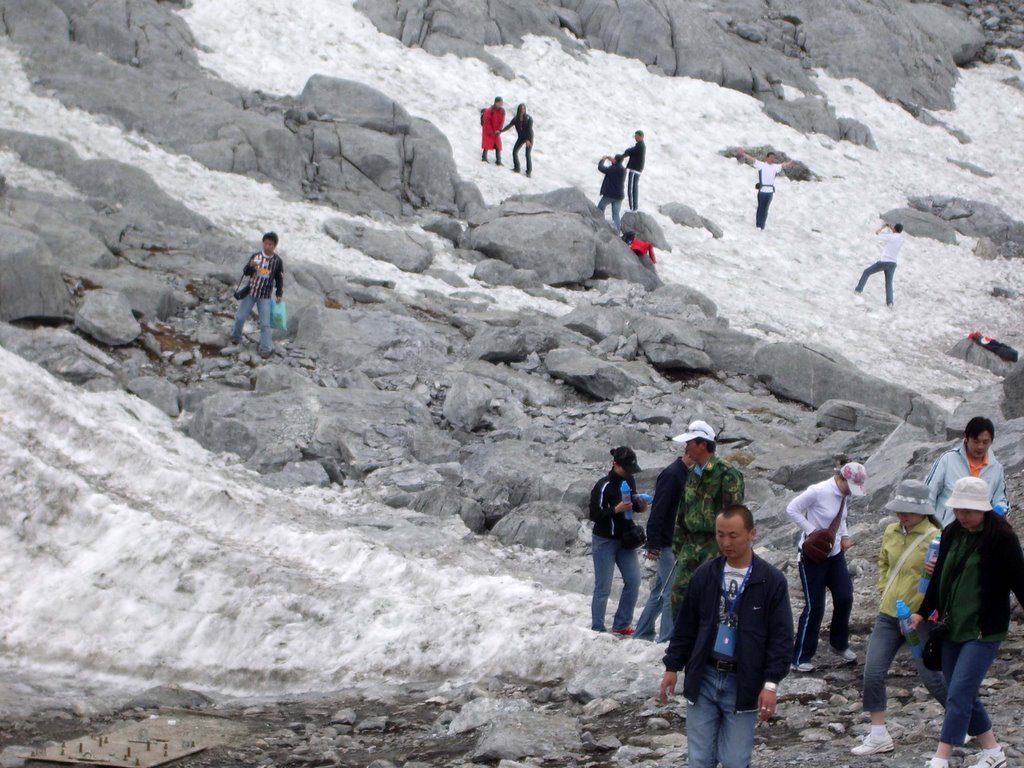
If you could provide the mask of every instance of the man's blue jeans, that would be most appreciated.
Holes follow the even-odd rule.
[[[894,303],[893,286],[893,282],[894,274],[897,264],[893,262],[876,261],[874,264],[868,267],[863,271],[855,291],[861,293],[865,286],[869,277],[879,271],[884,272],[885,284],[886,304],[891,307]]]
[[[885,712],[887,707],[886,688],[886,680],[887,674],[900,648],[905,642],[897,618],[884,614],[878,614],[868,644],[863,675],[863,707],[866,712]],[[941,672],[929,670],[925,667],[921,658],[908,654],[916,667],[918,676],[929,692],[941,704],[945,704],[947,693],[946,684]],[[927,640],[930,625],[926,622],[922,622],[918,629],[922,644]]]
[[[251,294],[240,301],[231,334],[233,339],[241,340],[245,322],[255,305],[258,312],[260,328],[259,352],[264,353],[272,353],[272,334],[271,321],[272,299],[254,298]]]
[[[612,223],[617,233],[621,233],[620,215],[622,199],[614,199],[606,196],[602,196],[597,207],[603,212],[610,202],[612,209]]]
[[[770,205],[773,198],[773,193],[758,191],[757,198],[756,227],[760,229],[764,230]]]
[[[624,548],[619,540],[592,535],[592,553],[595,576],[595,583],[592,601],[592,630],[600,632],[606,631],[605,614],[616,566],[622,575],[623,586],[616,612],[613,619],[613,630],[625,629],[631,625],[633,613],[638,596],[641,579],[640,567],[636,550]]]
[[[686,732],[688,743],[688,768],[715,768],[719,762],[723,768],[749,768],[752,754],[757,715],[757,711],[736,712],[736,673],[721,672],[709,666],[705,670],[698,698],[687,703]],[[692,670],[687,674],[700,674],[700,670]]]
[[[966,735],[976,736],[992,729],[992,723],[979,697],[980,687],[999,649],[1000,642],[985,642],[974,640],[962,643],[946,641],[942,644],[942,671],[948,687],[944,718],[939,740],[945,744],[962,745]]]
[[[676,563],[676,559],[670,547],[663,548],[655,564],[656,573],[651,592],[637,623],[634,638],[651,641],[655,641],[655,624],[660,613],[660,628],[656,642],[664,642],[670,639],[673,629],[673,619],[671,605],[671,592]]]

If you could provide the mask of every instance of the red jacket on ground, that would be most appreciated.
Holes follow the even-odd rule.
[[[502,149],[502,144],[500,132],[504,126],[505,116],[504,108],[492,106],[483,110],[481,118],[482,134],[481,146],[483,150]]]

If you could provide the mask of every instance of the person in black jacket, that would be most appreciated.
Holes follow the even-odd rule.
[[[1006,765],[1006,757],[994,734],[991,721],[979,696],[979,690],[1009,628],[1011,591],[1024,606],[1024,556],[1017,536],[1005,519],[992,511],[990,490],[986,480],[971,476],[957,480],[947,504],[953,509],[955,518],[943,531],[938,556],[928,588],[917,613],[910,617],[914,629],[935,611],[946,631],[942,644],[942,671],[948,687],[943,723],[936,752],[928,768],[947,768],[953,745],[962,745],[967,735],[974,737],[982,749],[981,759],[971,768],[999,768]]]
[[[637,130],[634,135],[635,145],[623,152],[623,156],[629,158],[626,166],[627,172],[627,180],[628,210],[637,212],[639,199],[638,189],[640,177],[644,169],[646,150],[643,131]]]
[[[676,562],[672,548],[677,511],[684,492],[689,469],[695,462],[685,455],[676,459],[659,474],[655,485],[654,496],[646,529],[646,559],[656,561],[656,573],[650,596],[643,609],[637,622],[634,639],[655,641],[655,625],[660,614],[661,622],[657,642],[667,642],[672,632],[673,622],[671,604],[671,591]]]
[[[602,157],[598,164],[598,170],[605,175],[601,188],[601,198],[596,206],[603,212],[610,202],[612,208],[612,220],[616,233],[621,235],[621,226],[620,217],[621,203],[625,196],[624,188],[626,171],[622,163],[624,156],[620,154],[613,157],[607,156]]]
[[[659,688],[663,704],[675,690],[679,670],[686,668],[683,691],[687,704],[688,768],[713,768],[720,763],[726,768],[750,766],[757,718],[766,721],[775,714],[778,684],[788,672],[794,629],[786,579],[780,571],[752,553],[756,531],[750,509],[737,503],[723,509],[716,517],[716,539],[722,555],[697,567],[681,603],[673,634],[663,660],[666,669]]]
[[[520,102],[514,116],[501,132],[504,132],[515,126],[517,139],[513,148],[513,172],[520,173],[520,166],[518,155],[519,149],[525,146],[526,176],[531,178],[532,172],[532,149],[534,138],[532,117],[527,113],[525,104]]]
[[[599,632],[606,632],[605,614],[616,566],[623,577],[623,587],[613,620],[612,634],[627,636],[634,634],[631,624],[641,579],[640,568],[635,549],[630,549],[623,545],[623,533],[635,524],[632,520],[633,511],[644,511],[646,504],[636,496],[636,485],[633,475],[641,470],[637,463],[635,452],[626,445],[611,450],[613,462],[611,471],[595,484],[590,496],[589,517],[594,523],[592,546],[595,581],[592,603],[592,630]],[[631,500],[624,499],[621,487],[623,480],[629,485]]]

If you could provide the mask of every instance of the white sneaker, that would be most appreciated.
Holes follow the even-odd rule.
[[[795,672],[800,672],[805,673],[813,671],[815,669],[815,665],[809,662],[806,662],[798,664],[793,664],[790,669]]]
[[[888,733],[877,737],[869,733],[860,745],[851,749],[851,753],[855,755],[869,755],[894,751],[894,743],[891,737]]]
[[[990,754],[983,754],[979,761],[970,768],[1004,768],[1006,764],[1006,759],[1004,751],[1000,750],[998,754],[994,755]]]
[[[926,765],[925,768],[948,768],[949,763],[947,759],[943,759],[936,757],[932,757]]]
[[[857,657],[855,653],[848,648],[844,650],[840,650],[832,647],[832,652],[841,659],[848,663],[856,663]]]

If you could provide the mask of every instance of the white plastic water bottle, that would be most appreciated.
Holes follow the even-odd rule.
[[[912,628],[910,624],[911,611],[904,601],[898,599],[896,603],[897,617],[901,631],[907,641],[909,647],[912,654],[917,657],[921,657],[923,652],[921,641],[916,629]]]
[[[632,495],[630,486],[627,480],[622,480],[620,487],[622,501],[632,504]],[[633,520],[633,515],[632,506],[624,512],[626,520]]]
[[[929,544],[925,557],[925,563],[926,567],[930,563],[934,566],[938,557],[941,540],[941,534],[937,534]],[[926,593],[931,578],[926,569],[919,581],[918,590],[919,593]]]

